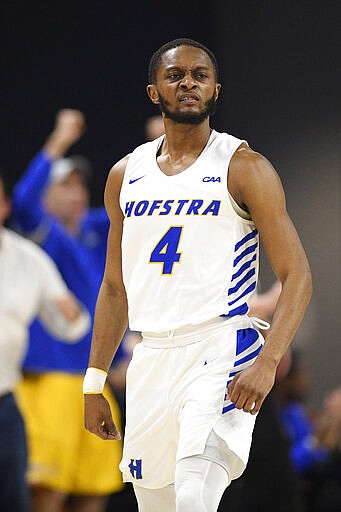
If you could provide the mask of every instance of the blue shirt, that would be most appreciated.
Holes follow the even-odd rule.
[[[44,152],[40,152],[32,161],[15,188],[13,194],[13,217],[14,227],[23,234],[38,242],[45,251],[50,255],[57,265],[68,287],[74,294],[88,309],[93,319],[98,292],[104,271],[109,220],[104,208],[88,209],[82,220],[78,236],[70,234],[59,221],[45,212],[42,206],[42,197],[48,184],[52,161]],[[58,341],[49,334],[39,322],[35,321],[31,326],[29,348],[23,365],[25,370],[32,371],[63,371],[79,373],[84,371],[88,366],[91,338],[91,331],[78,343],[71,345]]]
[[[328,450],[324,448],[317,446],[314,439],[315,430],[312,422],[308,416],[304,406],[297,402],[292,402],[284,406],[280,411],[280,420],[288,434],[291,441],[290,455],[293,466],[298,473],[302,473],[307,470],[313,467],[315,463],[323,462],[328,457]]]

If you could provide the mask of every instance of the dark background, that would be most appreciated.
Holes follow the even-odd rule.
[[[220,64],[223,88],[217,114],[212,120],[212,126],[248,140],[251,146],[267,156],[279,172],[287,193],[288,207],[306,248],[314,272],[315,295],[295,343],[305,350],[313,372],[312,399],[318,402],[329,388],[340,384],[340,303],[341,201],[340,140],[340,77],[341,19],[338,1],[219,1],[203,3],[190,1],[138,2],[15,2],[1,2],[0,14],[1,74],[1,168],[11,185],[19,178],[29,160],[41,146],[52,127],[56,110],[65,107],[79,108],[86,114],[88,130],[72,152],[83,153],[91,159],[96,170],[92,188],[94,205],[100,205],[107,172],[114,162],[144,140],[144,123],[147,117],[158,113],[145,94],[149,57],[160,45],[173,38],[187,36],[198,40],[214,51]],[[261,281],[264,289],[274,280],[265,260],[261,269]]]

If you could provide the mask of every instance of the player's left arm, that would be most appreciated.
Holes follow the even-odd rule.
[[[273,315],[272,326],[268,334],[263,348],[254,364],[236,376],[229,386],[229,396],[232,402],[236,403],[237,408],[253,414],[258,412],[265,398],[274,384],[276,369],[283,355],[293,338],[302,320],[312,293],[312,280],[308,260],[296,230],[287,212],[284,192],[279,176],[266,158],[243,145],[235,154],[230,164],[228,185],[230,193],[240,206],[248,210],[259,232],[267,256],[275,274],[282,284],[282,289]]]

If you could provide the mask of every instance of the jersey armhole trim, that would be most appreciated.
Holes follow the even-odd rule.
[[[233,198],[229,191],[228,192],[228,196],[232,207],[235,212],[238,216],[244,220],[252,222],[252,218],[250,214],[245,210],[238,205],[238,204]]]

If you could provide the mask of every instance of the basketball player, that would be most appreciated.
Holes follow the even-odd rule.
[[[105,274],[98,298],[90,361],[84,381],[86,428],[103,439],[119,439],[120,435],[111,418],[109,407],[101,392],[109,366],[129,319],[130,329],[142,331],[143,341],[136,346],[127,374],[127,417],[123,458],[120,466],[125,480],[133,483],[140,512],[215,512],[226,487],[243,472],[247,461],[256,414],[273,385],[277,366],[299,325],[311,295],[312,286],[309,265],[298,236],[286,210],[284,195],[279,177],[266,159],[251,149],[245,141],[211,129],[209,121],[219,95],[218,68],[214,54],[200,43],[187,39],[179,39],[163,45],[151,58],[147,91],[152,102],[160,107],[164,119],[165,135],[136,149],[112,167],[106,186],[105,203],[111,221]],[[257,283],[259,235],[262,240],[271,265],[282,286],[271,329],[265,341],[255,327],[260,323],[247,317],[248,301]]]

